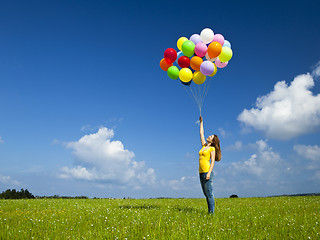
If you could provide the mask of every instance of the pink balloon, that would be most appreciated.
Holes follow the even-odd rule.
[[[196,55],[200,57],[204,57],[207,51],[207,45],[202,42],[200,42],[196,44],[195,48],[194,52],[195,50]]]
[[[222,47],[224,44],[225,39],[224,39],[223,35],[219,34],[215,34],[212,42],[219,42],[221,45]]]
[[[221,62],[218,57],[216,61],[215,60],[215,65],[219,68],[223,68],[227,66],[228,64],[228,62]]]

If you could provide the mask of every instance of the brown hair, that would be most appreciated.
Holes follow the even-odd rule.
[[[220,141],[217,135],[213,135],[216,137],[214,137],[212,142],[211,145],[211,146],[215,147],[215,161],[220,161],[222,156],[221,155]]]

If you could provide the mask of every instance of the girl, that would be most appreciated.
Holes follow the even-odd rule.
[[[213,194],[213,172],[212,172],[214,165],[215,161],[221,161],[221,154],[220,143],[219,139],[217,135],[210,135],[205,141],[203,123],[203,119],[200,115],[199,122],[200,120],[200,136],[202,147],[199,153],[199,168],[200,180],[203,192],[206,197],[207,202],[208,206],[208,210],[209,214],[214,214],[215,206],[215,202]],[[210,161],[211,158],[211,163]]]

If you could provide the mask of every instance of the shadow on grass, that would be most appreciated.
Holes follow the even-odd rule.
[[[160,207],[156,205],[123,205],[118,207],[121,209],[139,209],[144,210],[155,209],[159,209]]]
[[[203,213],[198,209],[196,209],[191,207],[187,207],[175,206],[174,209],[181,212],[192,213]]]
[[[143,205],[123,205],[119,206],[119,208],[124,210],[128,209],[145,210],[150,210],[159,209],[163,208],[157,205],[145,204]],[[173,210],[186,213],[200,214],[204,214],[204,212],[199,209],[193,208],[192,207],[180,206],[176,205],[171,208]]]

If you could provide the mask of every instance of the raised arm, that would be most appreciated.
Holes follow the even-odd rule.
[[[200,125],[200,134],[201,144],[202,146],[205,145],[206,141],[204,135],[204,133],[203,120],[202,116],[199,117]]]

